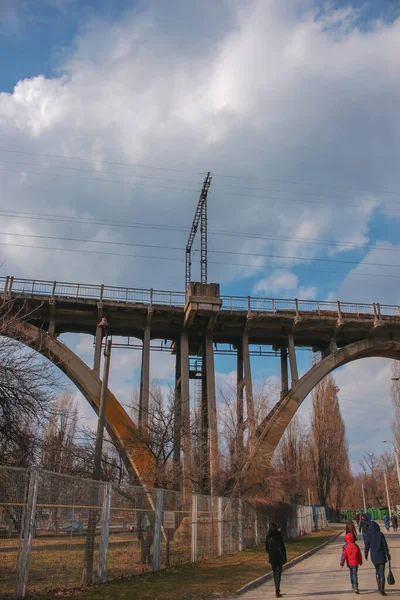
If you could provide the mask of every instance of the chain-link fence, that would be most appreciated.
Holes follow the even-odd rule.
[[[197,495],[186,497],[179,492],[130,486],[119,487],[103,482],[81,479],[40,470],[29,470],[0,466],[0,594],[22,599],[27,592],[42,592],[73,589],[92,582],[102,583],[107,580],[170,567],[245,549],[264,541],[267,530],[272,521],[278,521],[286,538],[295,537],[327,525],[324,508],[280,504],[273,507],[236,498],[221,498]]]

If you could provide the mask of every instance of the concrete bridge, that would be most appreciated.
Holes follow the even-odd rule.
[[[169,340],[171,349],[176,357],[175,406],[176,463],[181,464],[183,487],[188,490],[191,456],[189,379],[191,375],[189,361],[191,356],[201,357],[202,401],[202,420],[207,426],[204,433],[205,480],[209,482],[209,488],[202,491],[214,492],[218,473],[218,441],[214,362],[215,344],[231,344],[237,354],[237,416],[239,427],[238,451],[243,444],[243,431],[247,428],[252,458],[243,470],[243,487],[248,490],[261,482],[272,454],[289,422],[302,402],[320,380],[336,368],[359,358],[377,356],[400,359],[400,307],[361,303],[325,302],[230,296],[220,296],[218,284],[190,283],[187,293],[108,286],[20,279],[7,276],[0,279],[0,295],[3,301],[12,301],[14,309],[25,315],[16,336],[54,362],[75,383],[94,409],[98,408],[101,384],[99,376],[103,332],[98,325],[103,316],[107,318],[112,335],[139,338],[142,342],[142,362],[138,429],[109,390],[107,398],[107,428],[118,446],[129,470],[135,472],[145,485],[153,482],[152,460],[137,432],[146,432],[149,402],[149,384],[151,339]],[[281,376],[281,398],[261,424],[255,423],[250,358],[250,345],[269,345],[280,354]],[[56,338],[65,331],[94,335],[94,354],[92,369]],[[295,347],[310,348],[321,355],[321,359],[299,380]]]

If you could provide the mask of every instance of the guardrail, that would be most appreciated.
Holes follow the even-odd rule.
[[[129,304],[159,305],[174,307],[184,307],[186,296],[184,292],[176,292],[161,290],[87,284],[38,280],[32,280],[10,277],[0,277],[0,293],[8,293],[39,296],[72,298],[91,299],[102,301],[114,301]],[[246,296],[222,296],[222,310],[234,312],[238,311],[278,313],[293,313],[297,315],[304,313],[313,313],[324,314],[333,313],[339,317],[347,315],[354,317],[371,316],[377,318],[400,317],[400,307],[395,305],[387,305],[359,303],[290,299],[262,298]]]

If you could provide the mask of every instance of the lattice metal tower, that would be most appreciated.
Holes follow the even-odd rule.
[[[185,279],[185,292],[188,289],[191,278],[191,267],[192,263],[191,258],[192,245],[200,222],[201,246],[201,259],[200,263],[201,271],[201,283],[207,283],[207,207],[207,198],[212,178],[211,177],[210,172],[208,172],[203,184],[195,214],[190,231],[186,248]]]

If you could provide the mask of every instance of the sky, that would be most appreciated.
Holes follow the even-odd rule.
[[[221,283],[222,294],[400,304],[399,271],[400,180],[398,164],[400,145],[400,5],[399,1],[226,0],[192,3],[181,0],[0,0],[0,54],[8,59],[0,61],[0,176],[1,204],[0,253],[1,275],[175,290],[184,288],[184,248],[205,172],[211,171],[213,177],[209,197],[209,280]],[[365,359],[339,369],[335,374],[347,430],[351,460],[355,469],[366,451],[382,452],[381,440],[391,436],[390,363],[382,359]],[[115,349],[110,386],[123,403],[129,402],[139,377],[140,353]],[[173,357],[154,352],[150,375],[167,390],[174,375]],[[277,358],[252,360],[254,381],[277,382]],[[62,338],[88,362],[92,361],[93,339],[68,334]],[[222,386],[233,379],[234,359],[217,357],[218,381]],[[80,399],[81,415],[92,425],[95,420],[90,408]],[[311,360],[308,352],[299,353],[300,370],[305,373]],[[309,419],[310,399],[299,410],[304,419]],[[196,242],[193,275],[198,280],[198,246]]]

